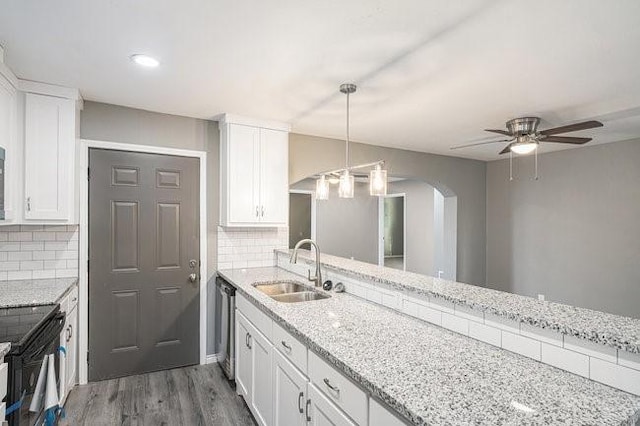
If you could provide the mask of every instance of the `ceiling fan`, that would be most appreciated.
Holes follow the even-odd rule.
[[[508,139],[493,141],[488,141],[450,147],[452,150],[493,143],[508,142],[507,146],[498,154],[503,154],[511,152],[518,154],[527,154],[533,152],[538,147],[541,142],[549,142],[571,144],[577,145],[584,144],[592,140],[593,138],[561,136],[556,135],[566,133],[595,128],[604,126],[601,122],[592,120],[539,131],[538,128],[540,121],[540,117],[521,117],[510,120],[506,122],[506,130],[494,129],[484,129],[486,131],[510,137]]]

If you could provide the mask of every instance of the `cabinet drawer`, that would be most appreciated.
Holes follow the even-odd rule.
[[[309,351],[308,373],[311,381],[334,403],[348,415],[358,424],[363,425],[367,424],[368,412],[367,394],[356,385],[313,352]]]
[[[372,398],[369,402],[370,404],[369,413],[369,417],[370,421],[369,426],[403,426],[408,424],[401,420],[387,408],[382,405],[376,401]]]
[[[273,320],[265,314],[238,292],[236,292],[236,305],[238,310],[269,340],[273,342],[272,335],[272,328]]]
[[[274,322],[273,325],[273,344],[286,358],[306,375],[307,375],[307,349],[305,345],[295,338],[288,332],[278,324]]]
[[[2,400],[6,394],[7,390],[8,368],[8,364],[6,363],[2,363],[4,364],[0,364],[0,400]],[[1,420],[5,417],[0,417]]]

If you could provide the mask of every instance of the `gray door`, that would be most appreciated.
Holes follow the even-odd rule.
[[[93,381],[193,364],[199,360],[199,159],[152,154],[96,149],[91,149],[89,156],[90,171],[89,198],[89,380]]]

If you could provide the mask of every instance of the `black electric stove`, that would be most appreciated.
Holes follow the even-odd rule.
[[[30,413],[29,408],[40,370],[45,355],[54,354],[56,358],[56,379],[59,380],[59,355],[58,350],[60,333],[64,325],[65,315],[60,312],[59,304],[28,307],[6,308],[0,308],[0,342],[11,342],[11,348],[5,358],[9,368],[8,375],[8,386],[6,399],[7,417],[10,426],[26,426],[37,425],[42,422],[43,413]]]

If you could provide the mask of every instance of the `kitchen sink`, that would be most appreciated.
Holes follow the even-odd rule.
[[[274,300],[285,303],[293,303],[324,299],[329,298],[330,296],[319,292],[311,291],[302,291],[302,292],[283,294],[271,296]]]
[[[257,283],[252,285],[258,290],[279,302],[288,303],[295,303],[329,298],[330,296],[315,290],[311,287],[295,281],[284,281],[280,282]]]
[[[309,287],[297,282],[293,281],[282,281],[284,282],[279,282],[261,283],[255,284],[254,287],[265,294],[271,296],[293,293],[308,291],[311,289]]]

